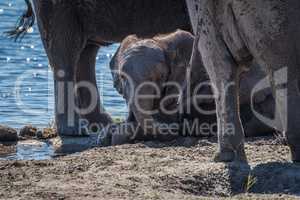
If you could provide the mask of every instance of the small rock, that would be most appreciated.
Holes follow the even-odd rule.
[[[38,130],[36,134],[36,135],[38,139],[42,139],[43,137],[43,131],[42,130]]]
[[[10,155],[16,152],[17,146],[15,145],[17,143],[15,143],[16,141],[13,142],[14,144],[11,144],[12,142],[9,142],[9,144],[1,144],[0,142],[0,155],[1,157],[4,156]]]
[[[20,130],[19,135],[21,137],[23,137],[27,139],[36,137],[37,133],[37,128],[30,125],[26,125],[28,126],[25,126]]]
[[[1,126],[0,124],[0,142],[13,142],[18,140],[18,138],[17,131],[15,129],[4,126]]]
[[[49,128],[45,128],[42,130],[37,131],[36,135],[38,139],[49,139],[57,137],[57,133],[56,129]]]

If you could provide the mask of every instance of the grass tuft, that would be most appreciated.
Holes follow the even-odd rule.
[[[254,176],[250,174],[249,174],[246,180],[245,187],[245,193],[249,193],[249,192],[257,182],[257,178]]]

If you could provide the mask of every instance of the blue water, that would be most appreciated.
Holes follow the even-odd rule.
[[[17,19],[23,12],[25,5],[23,0],[1,0],[0,3],[0,124],[8,125],[17,128],[28,124],[32,124],[39,127],[47,126],[53,119],[53,112],[54,106],[52,73],[48,65],[48,61],[41,43],[40,37],[36,25],[34,31],[26,36],[21,42],[17,43],[5,36],[3,32],[14,26]],[[113,87],[112,82],[112,78],[110,73],[108,63],[118,46],[117,44],[106,48],[102,48],[99,53],[97,59],[97,80],[104,107],[112,116],[119,117],[125,117],[127,111],[125,103],[121,97],[117,93]]]
[[[3,155],[0,154],[0,161],[3,160],[43,160],[50,159],[54,156],[56,155],[53,147],[51,143],[47,142],[32,140],[28,140],[26,141],[22,141],[18,142],[18,144],[14,146],[10,146],[12,150],[8,152]]]

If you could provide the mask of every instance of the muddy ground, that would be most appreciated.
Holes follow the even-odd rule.
[[[250,166],[236,163],[225,164],[212,162],[211,159],[216,149],[216,139],[199,139],[183,138],[167,143],[148,142],[105,148],[96,148],[72,155],[56,157],[52,160],[40,161],[0,161],[0,199],[7,199],[174,199],[187,200],[208,198],[216,199],[300,199],[300,165],[296,165],[289,162],[289,152],[287,147],[278,142],[278,138],[268,137],[248,140],[246,146],[246,150]]]

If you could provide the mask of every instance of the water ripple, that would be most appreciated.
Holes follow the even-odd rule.
[[[49,64],[46,56],[36,27],[34,27],[32,33],[30,33],[20,42],[13,42],[13,40],[6,37],[3,33],[13,27],[20,14],[22,14],[25,5],[23,0],[1,0],[0,5],[0,69],[0,124],[4,124],[15,127],[19,127],[28,124],[33,124],[39,126],[46,126],[53,117],[53,87],[52,74],[49,70]],[[119,45],[113,45],[102,49],[97,56],[97,81],[101,90],[100,94],[102,95],[101,99],[107,111],[114,116],[123,117],[127,114],[125,103],[112,86],[112,81],[109,69],[109,61]],[[18,102],[17,95],[21,98],[23,104],[37,111],[42,111],[44,115],[36,115],[27,113],[16,103]],[[23,80],[20,88],[16,87],[17,80]]]

